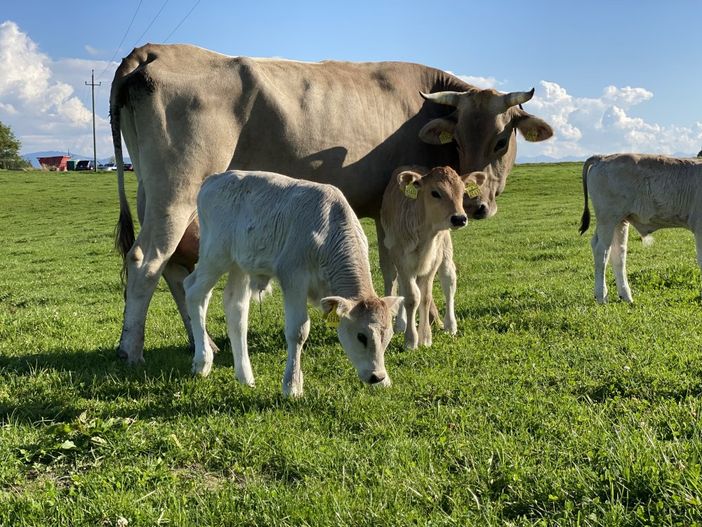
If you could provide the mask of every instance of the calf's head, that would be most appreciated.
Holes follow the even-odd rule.
[[[507,178],[516,157],[516,130],[520,132],[527,141],[540,142],[553,136],[553,129],[544,121],[524,111],[520,106],[533,97],[534,91],[503,93],[490,89],[483,90],[475,88],[464,92],[447,91],[421,95],[428,101],[453,108],[453,112],[443,117],[430,120],[419,132],[420,140],[433,145],[455,144],[458,153],[460,173],[479,171],[486,172],[487,181],[480,200],[466,203],[466,211],[471,218],[479,219],[493,216],[497,210],[495,198],[504,191]]]
[[[480,196],[486,179],[486,174],[482,172],[475,172],[460,176],[450,167],[435,167],[423,176],[416,172],[410,170],[401,172],[398,176],[398,182],[404,190],[406,195],[415,198],[424,212],[423,222],[431,229],[435,231],[460,228],[466,225],[468,217],[464,208],[464,201],[467,196]]]
[[[391,382],[385,368],[384,353],[393,334],[392,317],[396,315],[402,303],[402,297],[370,297],[359,300],[352,300],[337,296],[330,296],[321,299],[324,316],[328,323],[337,326],[338,337],[347,356],[357,371],[360,379],[365,383],[377,386],[389,386]]]

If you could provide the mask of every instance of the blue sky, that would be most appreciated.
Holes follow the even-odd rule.
[[[525,108],[553,125],[557,133],[552,140],[538,144],[519,143],[519,158],[523,160],[537,156],[584,158],[591,154],[625,151],[696,154],[702,145],[702,31],[700,27],[702,3],[693,1],[603,1],[577,2],[536,0],[524,1],[445,2],[383,1],[325,2],[191,0],[53,1],[6,2],[0,14],[0,121],[11,126],[24,145],[21,151],[66,150],[88,154],[92,152],[90,89],[85,84],[93,67],[102,86],[95,89],[99,158],[111,155],[107,106],[109,84],[119,60],[135,46],[148,42],[187,42],[228,54],[311,60],[333,59],[359,61],[402,60],[422,63],[448,70],[479,86],[506,91],[536,89],[536,96]]]

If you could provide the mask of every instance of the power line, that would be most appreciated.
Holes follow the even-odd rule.
[[[193,6],[183,18],[177,25],[168,35],[164,40],[164,43],[168,42],[169,39],[184,22],[189,16],[197,6],[200,2],[202,0],[197,0]]]
[[[130,30],[142,4],[143,0],[139,0],[139,2],[129,24],[112,56],[107,63],[105,67],[98,77],[100,79],[104,74],[107,70],[111,62],[112,62],[119,51],[129,31]]]
[[[135,42],[133,47],[136,47],[137,45],[148,31],[159,16],[167,4],[168,4],[169,0],[165,0],[161,7],[157,13],[144,31]]]

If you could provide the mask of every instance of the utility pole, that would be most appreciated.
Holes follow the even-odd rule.
[[[91,86],[92,100],[92,121],[93,141],[94,163],[94,171],[97,172],[96,146],[95,118],[95,107],[94,86],[101,86],[101,82],[94,84],[94,70],[91,70],[91,81],[89,84],[86,80],[85,85]]]

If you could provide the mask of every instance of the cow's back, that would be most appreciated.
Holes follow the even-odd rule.
[[[359,216],[377,216],[383,191],[393,169],[402,164],[457,165],[456,152],[449,144],[443,148],[421,142],[418,131],[431,118],[450,113],[451,108],[425,104],[419,92],[440,89],[469,89],[467,84],[439,70],[416,64],[397,62],[359,63],[326,61],[318,63],[228,56],[192,46],[150,44],[134,50],[121,64],[114,78],[111,99],[111,109],[127,107],[132,111],[122,112],[121,127],[138,175],[146,182],[147,197],[163,188],[183,188],[182,181],[190,178],[199,184],[207,175],[228,169],[259,170],[284,173],[295,178],[332,184],[340,189]]]

